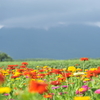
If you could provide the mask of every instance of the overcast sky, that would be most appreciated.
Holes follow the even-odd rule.
[[[67,26],[71,24],[82,24],[95,26],[100,27],[100,0],[0,0],[0,29],[4,27],[6,28],[10,28],[14,27],[14,28],[18,27],[25,28],[40,28],[48,30],[48,29],[52,27],[63,26],[61,25]]]
[[[24,58],[49,58],[64,59],[68,58],[87,57],[100,57],[100,47],[98,43],[100,42],[100,38],[99,40],[100,34],[100,4],[100,0],[0,0],[0,47],[1,45],[0,51],[6,52],[7,54],[12,55],[10,56],[17,59]]]

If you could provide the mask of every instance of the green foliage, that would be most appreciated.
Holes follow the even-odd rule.
[[[0,52],[0,62],[5,61],[12,61],[13,59],[7,54],[3,52]]]

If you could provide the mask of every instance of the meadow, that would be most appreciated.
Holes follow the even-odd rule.
[[[83,59],[67,60],[56,60],[30,61],[24,62],[26,61],[18,61],[4,62],[0,62],[0,100],[45,100],[100,100],[100,61],[99,59],[95,59],[81,58]]]

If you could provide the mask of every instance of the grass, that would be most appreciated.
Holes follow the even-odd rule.
[[[83,66],[83,64],[84,62],[83,62],[78,59],[76,60],[49,60],[45,61],[47,60],[43,61],[45,60],[41,61],[26,61],[29,63],[28,67],[33,68],[35,68],[37,66],[47,66],[55,68],[67,68],[69,66],[73,66],[77,64],[80,64],[76,67],[82,68]],[[96,67],[100,66],[100,60],[93,59],[89,59],[91,60],[85,62],[85,66],[85,68]],[[0,66],[4,66],[7,67],[9,65],[15,65],[16,64],[21,65],[22,61],[13,61],[9,62],[0,62]]]

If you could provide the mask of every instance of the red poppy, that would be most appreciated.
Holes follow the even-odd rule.
[[[85,58],[80,58],[81,61],[88,61],[90,59],[88,58],[83,57]]]
[[[43,94],[43,93],[48,91],[47,86],[49,85],[43,82],[39,83],[41,82],[33,81],[34,80],[30,81],[29,88],[29,92],[34,93],[36,93]]]

